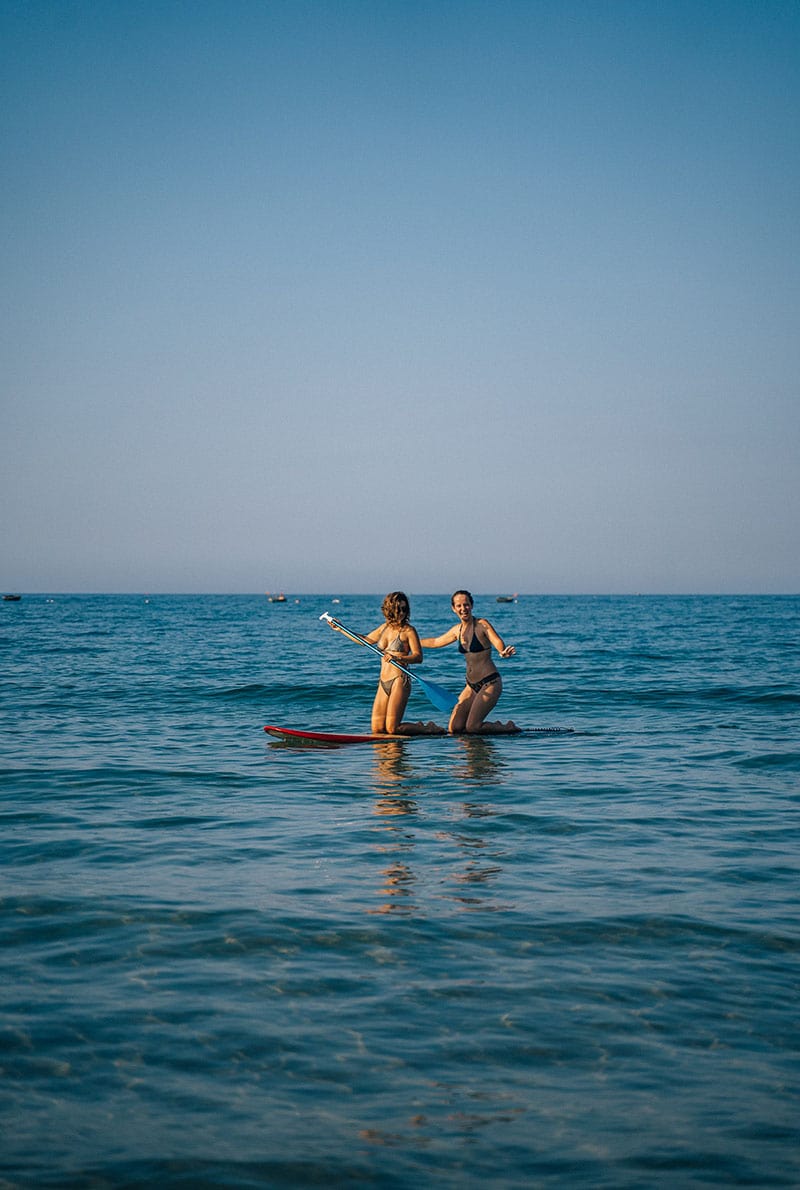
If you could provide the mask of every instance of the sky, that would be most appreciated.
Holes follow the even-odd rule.
[[[0,589],[17,592],[447,592],[462,587],[485,593],[795,593],[800,591],[800,3],[774,0],[0,0]]]

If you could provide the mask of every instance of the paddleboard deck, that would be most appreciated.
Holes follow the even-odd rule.
[[[265,725],[264,732],[285,743],[312,744],[333,747],[348,744],[393,741],[405,741],[418,738],[442,738],[431,733],[423,733],[419,735],[356,734],[323,732],[286,728],[274,725]],[[528,735],[551,735],[574,734],[574,728],[554,727],[521,729],[516,732],[484,732],[479,734],[485,737]]]

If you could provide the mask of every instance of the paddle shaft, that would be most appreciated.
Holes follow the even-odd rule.
[[[446,714],[450,713],[456,705],[457,700],[450,692],[423,678],[393,658],[387,657],[381,649],[360,635],[347,628],[338,620],[325,611],[319,618],[326,621],[340,631],[351,640],[366,647],[420,684],[428,697],[439,710]]]
[[[326,621],[337,628],[345,635],[356,643],[363,645],[410,677],[419,680],[418,676],[409,668],[391,657],[386,657],[383,651],[377,646],[360,635],[348,629],[338,620],[326,612],[321,615],[320,619]]]

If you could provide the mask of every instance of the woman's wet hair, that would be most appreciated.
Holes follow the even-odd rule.
[[[410,612],[410,606],[408,598],[404,592],[396,591],[388,594],[383,601],[381,610],[387,622],[403,625],[408,624]]]
[[[451,607],[453,606],[457,597],[462,596],[466,597],[469,602],[471,609],[474,605],[474,601],[470,592],[466,590],[458,590],[451,596]]]

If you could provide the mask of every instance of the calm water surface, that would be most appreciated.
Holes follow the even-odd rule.
[[[337,749],[287,749],[263,734],[263,723],[353,732],[367,728],[378,660],[318,623],[325,609],[362,631],[378,624],[380,597],[301,597],[278,606],[258,597],[32,597],[0,606],[2,689],[0,880],[0,1136],[0,1187],[500,1186],[505,1187],[800,1186],[798,823],[800,796],[800,598],[522,598],[515,604],[476,601],[518,655],[501,664],[507,688],[497,711],[528,727],[571,726],[575,734],[476,739],[426,738]],[[412,597],[413,619],[424,636],[451,624],[447,596]],[[458,693],[464,663],[453,648],[428,654],[424,673]],[[415,685],[409,717],[441,719]]]

